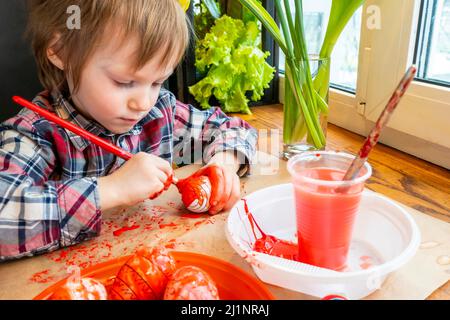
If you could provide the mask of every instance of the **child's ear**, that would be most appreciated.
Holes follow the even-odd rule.
[[[62,60],[60,58],[55,51],[56,44],[60,41],[61,35],[60,33],[56,33],[53,37],[47,49],[47,57],[50,61],[54,65],[61,70],[64,70],[64,64]]]

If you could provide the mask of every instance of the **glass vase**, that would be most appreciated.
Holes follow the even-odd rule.
[[[317,56],[310,56],[308,61],[298,61],[295,66],[297,74],[296,77],[291,77],[291,69],[288,67],[286,71],[285,86],[284,118],[283,123],[283,147],[282,158],[289,159],[295,155],[307,151],[324,150],[326,146],[326,135],[328,119],[328,105],[329,83],[330,59],[322,59]],[[303,100],[303,107],[294,93],[296,89],[299,93],[299,98]],[[310,119],[309,126],[305,118],[305,109]],[[296,80],[298,85],[294,86],[291,83]],[[307,77],[307,73],[310,73],[310,78]]]

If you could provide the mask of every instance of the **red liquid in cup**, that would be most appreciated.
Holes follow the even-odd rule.
[[[350,188],[344,193],[337,192],[338,186],[325,186],[308,182],[300,178],[297,182],[294,177],[294,182],[299,253],[299,261],[305,263],[335,270],[341,270],[345,268],[348,251],[351,240],[353,227],[364,184],[363,182]],[[341,180],[346,172],[328,168],[315,168],[307,169],[298,174],[302,177],[308,177],[316,180],[335,181]]]

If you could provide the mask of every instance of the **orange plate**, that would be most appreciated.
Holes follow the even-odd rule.
[[[177,268],[188,265],[196,266],[207,272],[215,282],[218,288],[221,300],[274,300],[274,297],[262,282],[241,269],[225,261],[210,256],[189,252],[171,251],[176,261]],[[86,268],[81,273],[81,277],[91,277],[100,281],[105,285],[107,289],[111,286],[117,273],[120,268],[131,256],[131,255],[118,258]],[[34,300],[46,300],[61,286],[65,284],[67,277],[46,289],[34,298]]]

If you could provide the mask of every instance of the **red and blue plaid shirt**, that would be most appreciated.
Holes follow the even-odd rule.
[[[109,175],[123,164],[124,160],[102,149],[83,138],[41,117],[32,111],[24,109],[16,116],[4,122],[0,126],[0,261],[40,254],[77,243],[99,235],[102,217],[96,178]],[[174,95],[163,89],[156,104],[145,117],[128,132],[123,134],[112,134],[96,122],[85,118],[59,93],[42,93],[34,99],[34,103],[132,153],[147,152],[158,156],[177,166],[201,161],[207,163],[216,152],[232,150],[246,160],[240,171],[241,176],[246,173],[255,153],[257,135],[255,130],[240,118],[227,117],[218,107],[203,112],[176,100]]]

